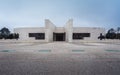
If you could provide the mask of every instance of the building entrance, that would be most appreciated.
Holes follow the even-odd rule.
[[[65,41],[65,33],[53,33],[53,41]]]

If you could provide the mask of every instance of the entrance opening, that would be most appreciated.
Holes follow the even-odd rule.
[[[53,41],[65,41],[65,33],[53,33]]]

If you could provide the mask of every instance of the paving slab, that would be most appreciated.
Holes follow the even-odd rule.
[[[14,44],[14,43],[10,45],[2,44],[0,42],[0,51],[2,51],[4,52],[0,52],[0,75],[119,75],[120,73],[120,52],[116,51],[112,51],[115,50],[120,50],[120,49],[119,45],[115,44],[109,44],[89,43],[89,47],[88,45],[80,44],[79,43],[77,44],[62,42],[58,42],[56,43],[50,43],[42,44],[36,43],[28,44],[22,43],[24,44]],[[2,50],[14,50],[16,51],[7,52],[7,51],[5,52]],[[105,51],[107,50],[113,50],[111,51]],[[43,51],[44,50],[46,51]]]

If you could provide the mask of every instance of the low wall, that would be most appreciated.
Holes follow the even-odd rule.
[[[38,42],[43,43],[46,41],[42,40],[14,40],[16,39],[12,40],[6,39],[8,40],[1,39],[3,40],[0,40],[0,43],[15,43],[13,42],[18,43],[33,43],[35,42],[40,43]]]
[[[114,39],[115,40],[108,39],[110,40],[107,39],[105,40],[94,40],[96,41],[91,40],[93,41],[89,40],[84,41],[86,40],[75,40],[72,42],[78,42],[79,44],[79,42],[92,43],[97,43],[95,42],[102,43],[120,43],[120,40],[116,39],[118,40]],[[0,43],[15,43],[13,42],[18,43],[16,42],[20,43],[18,42],[23,43],[21,42],[26,43],[30,43],[28,42],[32,43],[37,42],[38,43],[42,43],[46,41],[43,40],[14,40],[16,39],[12,40],[6,39],[8,40],[1,39],[3,40],[0,40]],[[62,42],[64,42],[63,40]],[[66,42],[66,41],[65,40],[65,42]],[[46,43],[47,43],[48,42],[46,42]]]
[[[107,39],[103,40],[75,40],[72,42],[82,42],[85,43],[83,42],[88,43],[120,43],[120,40],[116,39],[110,40],[112,39]]]

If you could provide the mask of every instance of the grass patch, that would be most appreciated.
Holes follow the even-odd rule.
[[[0,52],[14,52],[16,50],[0,50]]]
[[[112,52],[120,52],[120,50],[107,50],[105,51]]]
[[[38,52],[51,52],[51,50],[38,50]]]
[[[72,52],[84,52],[86,50],[72,50]]]

